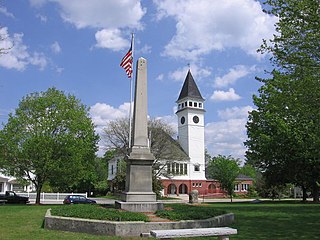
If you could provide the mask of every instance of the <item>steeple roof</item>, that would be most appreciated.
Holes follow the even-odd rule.
[[[201,94],[196,84],[190,71],[191,70],[189,70],[185,80],[181,91],[179,97],[177,101],[178,101],[184,98],[189,97],[195,99],[202,100],[203,102],[204,98],[201,95]]]

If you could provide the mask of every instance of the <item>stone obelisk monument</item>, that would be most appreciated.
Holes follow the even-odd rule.
[[[122,201],[116,201],[116,207],[130,211],[139,212],[149,212],[158,210],[163,208],[163,204],[156,201],[156,195],[152,190],[152,165],[154,161],[154,157],[150,150],[148,135],[147,106],[148,99],[147,98],[147,60],[143,58],[138,58],[137,64],[135,90],[134,104],[133,123],[133,141],[130,155],[126,159],[127,166],[126,175],[126,183],[125,192],[122,197]]]

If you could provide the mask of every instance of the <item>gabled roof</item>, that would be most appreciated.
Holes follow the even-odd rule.
[[[240,181],[243,180],[241,181],[248,180],[252,180],[254,179],[243,174],[239,174],[236,179],[236,180]]]
[[[189,70],[185,80],[181,91],[179,97],[177,101],[178,101],[184,98],[189,97],[195,99],[202,100],[203,102],[204,98],[201,95],[201,94],[196,84],[190,71],[191,70]]]
[[[190,159],[189,157],[184,151],[180,145],[177,140],[173,139],[169,134],[162,129],[158,128],[160,129],[154,129],[154,131],[152,135],[153,137],[157,138],[157,141],[153,140],[151,140],[151,151],[154,155],[156,159],[163,161],[163,160],[178,161],[187,161]]]

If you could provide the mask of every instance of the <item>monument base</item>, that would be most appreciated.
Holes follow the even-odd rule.
[[[156,194],[153,192],[126,192],[121,195],[121,200],[125,202],[156,202]]]
[[[115,208],[117,209],[121,209],[132,212],[155,212],[158,210],[160,210],[164,209],[163,203],[157,202],[131,202],[115,201]]]

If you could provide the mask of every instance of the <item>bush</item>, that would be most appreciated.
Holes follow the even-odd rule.
[[[206,219],[221,215],[226,213],[226,211],[218,209],[212,208],[212,207],[196,205],[196,206],[184,204],[168,204],[164,210],[157,210],[156,215],[162,218],[179,221],[180,220],[193,220]]]
[[[113,208],[109,206],[93,205],[88,204],[86,205],[77,204],[75,205],[67,205],[57,206],[52,208],[51,213],[53,215],[67,217],[83,218],[90,219],[106,220],[115,221],[145,221],[145,222],[149,221],[148,217],[143,213],[139,213],[129,212]]]

